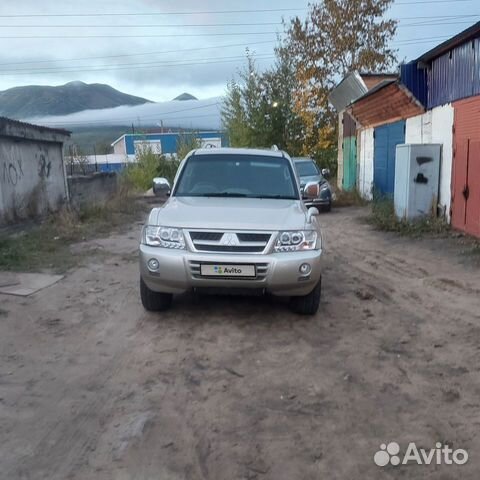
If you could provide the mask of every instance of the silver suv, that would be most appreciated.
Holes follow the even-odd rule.
[[[279,151],[221,148],[194,150],[181,162],[171,192],[167,179],[156,179],[156,191],[166,189],[170,197],[162,207],[152,209],[142,233],[140,249],[140,290],[143,306],[150,311],[161,311],[170,307],[173,295],[192,290],[214,293],[241,294],[269,293],[278,296],[290,296],[293,310],[302,314],[314,314],[318,309],[321,291],[321,273],[322,237],[317,219],[318,211],[315,207],[307,210],[302,200],[298,180],[292,160],[286,153]],[[319,192],[318,182],[311,182],[304,187],[304,196],[316,198]]]

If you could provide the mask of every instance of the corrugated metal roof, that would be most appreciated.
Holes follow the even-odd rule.
[[[427,106],[428,98],[427,70],[419,68],[417,62],[411,62],[406,64],[401,65],[401,81],[414,95],[418,99],[422,105]]]
[[[398,78],[398,74],[394,73],[386,73],[364,72],[360,72],[360,75],[366,86],[368,90],[372,89],[380,83],[385,80],[394,80]]]
[[[415,61],[418,63],[428,63],[447,52],[456,47],[472,39],[476,38],[480,36],[480,22],[477,23],[466,29],[455,36],[437,46],[424,54]]]
[[[368,90],[364,82],[358,72],[353,72],[346,76],[331,92],[329,96],[329,101],[333,106],[337,112],[341,112],[343,110],[350,104],[358,98],[365,94]]]
[[[70,136],[71,132],[65,129],[55,128],[23,122],[6,117],[0,117],[0,134],[4,134],[9,126],[17,128],[30,129],[40,132],[51,133],[55,133],[61,135]]]
[[[479,56],[480,50],[480,39],[475,39],[462,44],[434,59],[428,69],[428,80],[429,84],[428,99],[428,108],[432,108],[465,98],[480,94],[480,60]]]
[[[383,82],[350,105],[347,111],[364,127],[374,127],[385,124],[394,122],[424,113],[425,109],[417,99],[412,94],[408,89],[397,81],[388,80]]]

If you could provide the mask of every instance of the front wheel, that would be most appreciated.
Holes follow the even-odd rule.
[[[302,315],[314,315],[318,311],[321,295],[321,277],[313,290],[308,295],[296,297],[291,297],[291,307],[293,311]]]
[[[156,312],[168,310],[171,307],[173,295],[172,294],[157,292],[150,290],[145,283],[141,277],[140,279],[140,294],[143,307],[148,311]]]

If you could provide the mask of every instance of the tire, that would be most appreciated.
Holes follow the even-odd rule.
[[[173,294],[155,292],[149,289],[141,277],[140,279],[140,294],[143,307],[148,311],[156,312],[163,311],[169,309],[172,303]]]
[[[332,204],[331,202],[323,208],[324,212],[330,212],[332,208]]]
[[[313,290],[308,295],[296,297],[291,297],[291,309],[296,313],[303,315],[314,315],[318,311],[321,295],[321,277],[319,281]]]

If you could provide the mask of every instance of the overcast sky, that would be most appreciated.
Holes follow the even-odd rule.
[[[37,84],[59,85],[76,79],[90,83],[107,83],[120,90],[156,101],[169,100],[185,91],[203,99],[222,95],[227,82],[242,64],[246,46],[257,53],[259,67],[265,67],[270,63],[277,33],[282,32],[281,20],[296,15],[305,16],[308,0],[74,0],[0,0],[1,43],[0,56],[0,90],[22,85]],[[395,44],[399,51],[399,59],[411,60],[480,19],[479,0],[396,0],[390,16],[401,19]],[[52,37],[80,36],[84,38],[36,38],[41,36]],[[250,10],[246,12],[218,13],[233,10]]]

